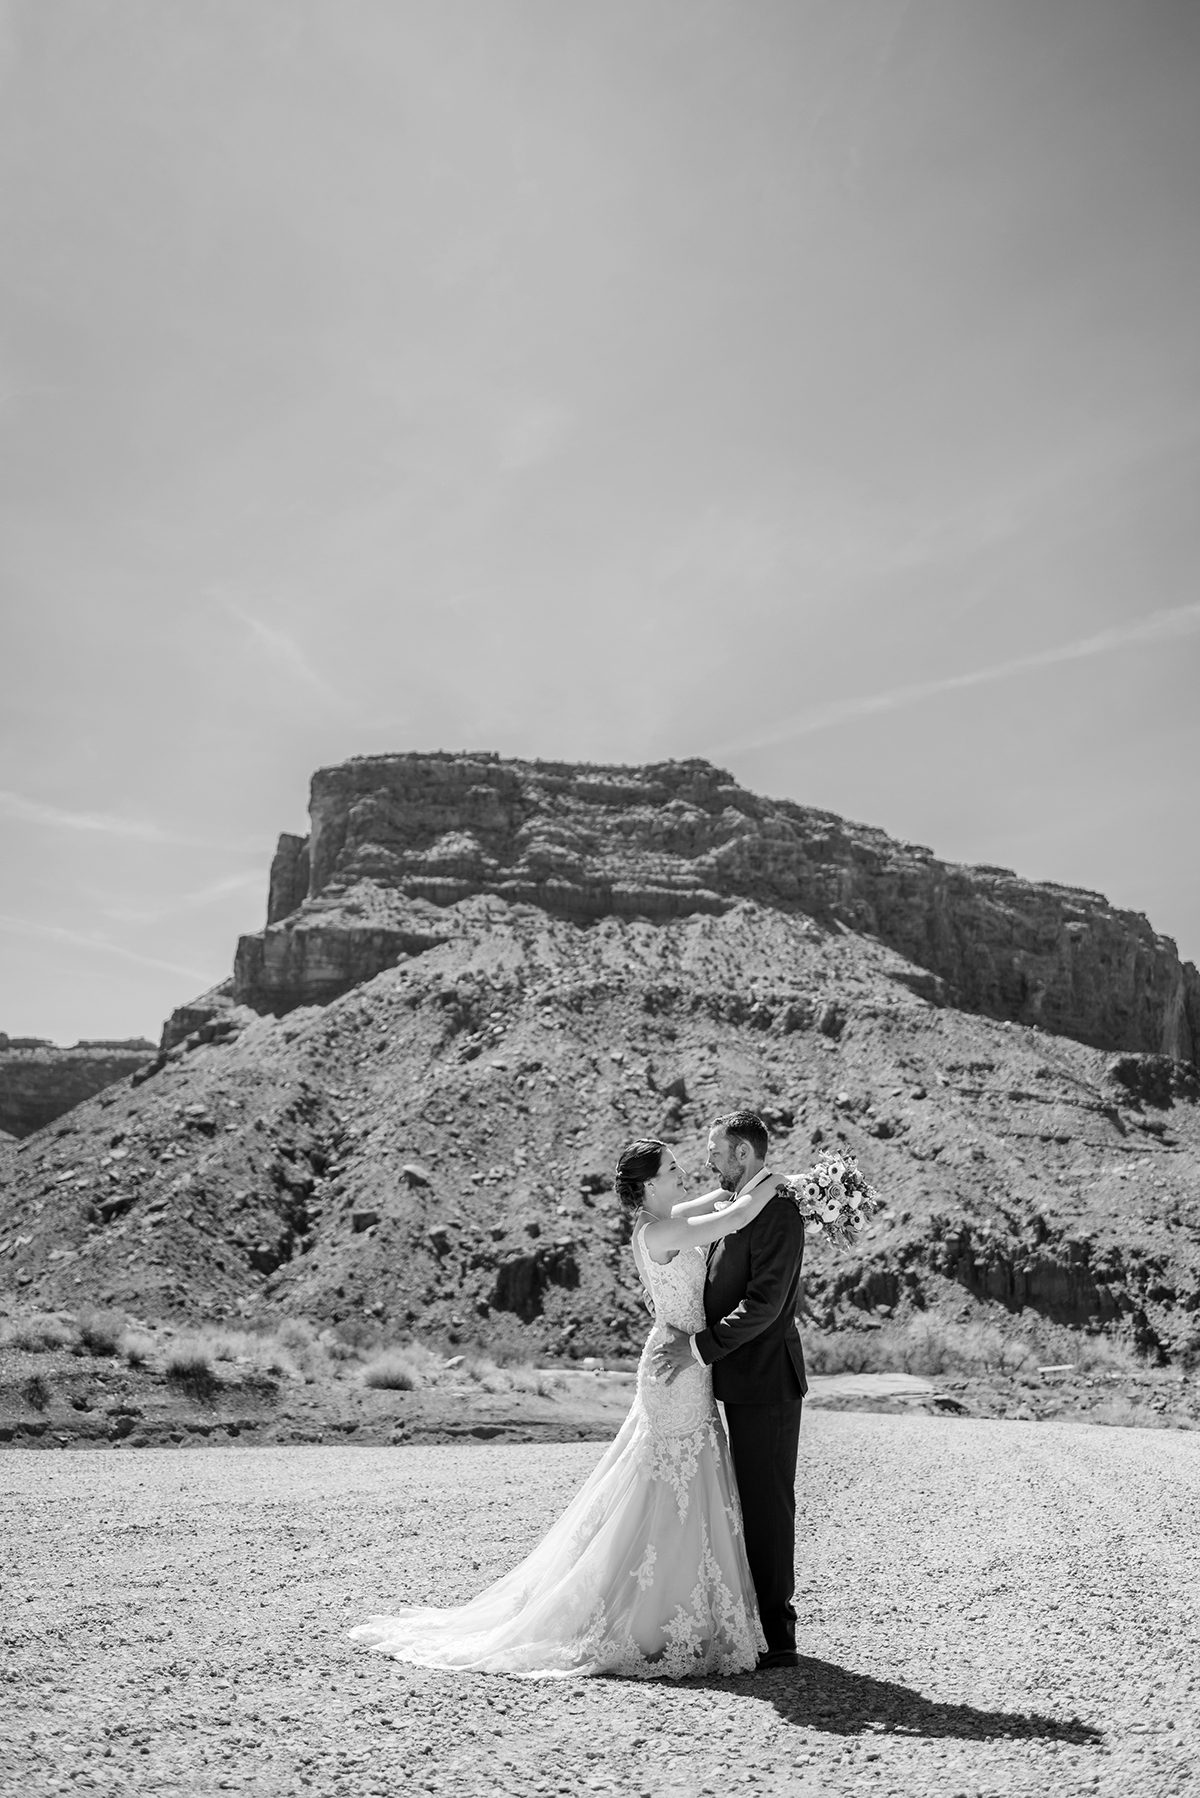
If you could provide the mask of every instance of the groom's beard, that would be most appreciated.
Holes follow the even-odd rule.
[[[725,1191],[731,1194],[736,1193],[739,1184],[738,1177],[724,1173],[718,1173],[719,1186]]]

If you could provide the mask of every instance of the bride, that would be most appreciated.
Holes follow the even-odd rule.
[[[639,1362],[635,1399],[621,1430],[567,1509],[526,1559],[473,1600],[453,1609],[412,1608],[369,1619],[350,1634],[378,1652],[424,1666],[536,1677],[611,1674],[645,1678],[752,1672],[765,1645],[743,1541],[741,1511],[726,1440],[713,1399],[710,1369],[697,1363],[669,1382],[655,1376],[653,1355],[672,1329],[689,1333],[704,1329],[705,1246],[751,1222],[773,1194],[770,1182],[717,1211],[721,1190],[687,1202],[682,1172],[669,1149],[657,1139],[641,1139],[623,1151],[616,1168],[617,1197],[634,1211],[632,1249],[638,1272],[652,1303],[654,1322]]]

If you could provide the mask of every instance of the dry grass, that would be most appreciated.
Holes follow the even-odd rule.
[[[201,1339],[182,1339],[169,1347],[164,1360],[164,1372],[167,1379],[194,1398],[205,1400],[211,1398],[222,1386],[214,1367],[209,1346]]]
[[[187,1339],[190,1345],[201,1348],[213,1363],[223,1362],[242,1367],[248,1367],[283,1378],[299,1378],[300,1372],[290,1352],[281,1344],[277,1333],[264,1333],[219,1327],[208,1327],[192,1332]]]
[[[132,1369],[142,1368],[147,1364],[154,1351],[154,1341],[148,1336],[138,1331],[125,1331],[118,1346],[118,1351]]]
[[[564,1382],[558,1376],[527,1366],[512,1365],[502,1366],[487,1356],[469,1358],[458,1372],[478,1384],[489,1393],[498,1394],[516,1391],[544,1396],[552,1396],[563,1390]]]
[[[817,1374],[899,1371],[934,1378],[949,1374],[1005,1374],[1035,1373],[1040,1365],[1072,1362],[1079,1373],[1138,1373],[1145,1367],[1131,1348],[1105,1337],[1081,1337],[1038,1321],[1008,1328],[989,1318],[956,1322],[917,1312],[904,1318],[889,1320],[876,1330],[849,1329],[827,1334],[806,1330],[803,1337],[806,1365]]]
[[[325,1348],[308,1325],[299,1320],[288,1320],[272,1331],[241,1330],[222,1326],[200,1328],[175,1342],[167,1352],[163,1366],[168,1377],[201,1398],[248,1375],[270,1375],[278,1378],[315,1380],[320,1374],[329,1372]]]
[[[433,1387],[451,1387],[468,1381],[495,1395],[516,1392],[553,1396],[563,1389],[564,1383],[559,1376],[526,1366],[501,1366],[487,1355],[452,1356],[453,1366],[421,1344],[409,1343],[388,1348],[365,1365],[360,1376],[364,1384],[381,1389],[404,1390]]]
[[[106,1357],[116,1355],[126,1328],[126,1320],[119,1312],[94,1309],[86,1309],[80,1315],[77,1334],[79,1346],[95,1357]]]
[[[1191,1428],[1190,1420],[1168,1415],[1123,1396],[1116,1396],[1087,1410],[1086,1421],[1091,1424],[1131,1428]]]
[[[334,1339],[351,1351],[360,1355],[380,1349],[382,1334],[378,1324],[365,1318],[344,1319],[333,1326]]]
[[[54,1318],[42,1318],[7,1326],[0,1337],[0,1347],[31,1353],[45,1353],[69,1347],[76,1339],[76,1332],[72,1327]]]
[[[20,1388],[23,1398],[30,1407],[40,1412],[48,1408],[52,1394],[50,1383],[42,1373],[34,1373],[25,1380]]]
[[[328,1358],[325,1347],[312,1328],[304,1319],[290,1318],[282,1321],[273,1331],[273,1340],[277,1347],[301,1373],[317,1375],[324,1370]]]
[[[395,1347],[375,1357],[364,1366],[360,1378],[365,1385],[379,1389],[410,1390],[439,1383],[446,1373],[444,1365],[436,1355],[418,1343]]]

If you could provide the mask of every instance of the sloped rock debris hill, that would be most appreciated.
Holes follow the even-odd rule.
[[[308,837],[282,836],[273,862],[267,928],[239,944],[232,992],[236,1000],[275,1014],[333,997],[408,956],[443,942],[454,926],[446,908],[481,892],[532,906],[578,924],[606,917],[664,919],[723,913],[743,900],[875,937],[923,971],[913,976],[924,996],[990,1016],[1033,1024],[1093,1045],[1195,1058],[1200,1040],[1200,976],[1141,915],[1116,910],[1095,893],[1020,879],[1008,870],[947,865],[927,850],[812,808],[758,797],[703,760],[640,767],[598,767],[506,760],[491,755],[413,754],[354,759],[313,776]]]
[[[1088,898],[943,864],[840,821],[755,800],[702,763],[645,770],[562,769],[476,757],[384,757],[317,776],[313,841],[284,843],[271,874],[273,924],[240,948],[238,980],[175,1014],[158,1057],[16,1147],[0,1165],[0,1279],[24,1309],[121,1304],[144,1316],[270,1320],[281,1312],[541,1355],[629,1353],[644,1333],[645,1315],[610,1177],[618,1145],[649,1130],[666,1137],[699,1179],[708,1120],[721,1109],[748,1102],[772,1125],[776,1167],[805,1167],[821,1142],[854,1151],[889,1202],[854,1257],[831,1254],[814,1238],[805,1261],[809,1324],[870,1329],[884,1314],[991,1304],[1126,1336],[1157,1358],[1200,1359],[1200,1104],[1194,1067],[1152,1045],[1195,978],[1144,922]],[[1105,1047],[954,1005],[948,977],[880,940],[901,888],[942,917],[962,966],[982,964],[975,919],[996,967],[1031,990],[1039,918],[1048,918],[1043,1012],[1060,953],[1074,956],[1076,1023],[1107,1018],[1114,1034]],[[492,858],[472,875],[448,872],[454,831]],[[1111,948],[1110,963],[1070,931],[1077,911]],[[1101,992],[1105,964],[1127,996],[1116,1009]],[[775,900],[737,895],[754,870]],[[796,848],[820,829],[827,859]],[[620,889],[607,916],[587,911]]]

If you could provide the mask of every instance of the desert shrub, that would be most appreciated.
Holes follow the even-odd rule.
[[[203,1339],[177,1341],[168,1350],[163,1364],[166,1379],[194,1398],[202,1400],[210,1398],[220,1388],[221,1382],[213,1366],[210,1347]]]
[[[1085,1337],[1078,1350],[1077,1367],[1080,1372],[1089,1374],[1104,1373],[1131,1375],[1144,1372],[1145,1362],[1129,1344],[1104,1337]]]
[[[806,1366],[816,1374],[859,1373],[878,1371],[890,1364],[886,1353],[881,1359],[879,1337],[881,1332],[847,1329],[828,1333],[806,1333],[803,1340]]]
[[[511,1389],[544,1397],[554,1396],[564,1390],[565,1383],[560,1376],[528,1366],[512,1366],[508,1371]]]
[[[363,1369],[360,1376],[367,1385],[389,1386],[399,1390],[411,1390],[418,1386],[430,1386],[451,1379],[458,1370],[448,1370],[439,1356],[422,1344],[413,1341],[400,1344],[393,1344],[372,1358]]]
[[[1147,1405],[1142,1405],[1125,1397],[1114,1397],[1089,1409],[1086,1414],[1086,1421],[1091,1424],[1130,1428],[1163,1428],[1178,1427],[1180,1420],[1159,1413]]]
[[[376,1357],[364,1366],[361,1376],[363,1384],[374,1388],[393,1390],[413,1390],[425,1383],[422,1372],[415,1359],[404,1350],[392,1350]]]
[[[298,1372],[308,1375],[317,1375],[323,1368],[327,1360],[325,1344],[320,1341],[311,1327],[303,1318],[284,1319],[275,1329],[271,1338],[276,1347],[276,1352],[286,1359],[286,1366],[294,1373]]]
[[[21,1389],[22,1396],[30,1407],[40,1412],[48,1408],[52,1393],[49,1381],[40,1372],[29,1376],[23,1383]]]
[[[291,1356],[278,1344],[268,1339],[263,1342],[256,1364],[268,1373],[277,1377],[295,1379],[300,1377],[301,1370]]]
[[[77,1333],[80,1346],[94,1357],[112,1356],[116,1354],[126,1326],[124,1317],[119,1312],[88,1309],[80,1314]]]
[[[324,1341],[322,1345],[330,1360],[335,1362],[362,1361],[362,1353],[359,1349],[335,1336],[331,1336]]]
[[[834,1332],[803,1331],[804,1354],[810,1371],[820,1374],[898,1371],[934,1379],[947,1375],[1002,1374],[1037,1385],[1040,1365],[1072,1363],[1078,1373],[1131,1375],[1144,1370],[1145,1363],[1130,1344],[1101,1336],[1087,1336],[1028,1314],[1006,1321],[990,1315],[952,1321],[924,1311],[886,1320],[879,1329],[865,1330],[851,1326]]]
[[[261,1339],[243,1331],[223,1328],[202,1327],[188,1339],[191,1344],[202,1346],[212,1360],[234,1362],[240,1357],[248,1357]]]
[[[282,1377],[298,1377],[298,1369],[275,1335],[221,1327],[199,1329],[188,1338],[189,1347],[202,1351],[211,1362],[247,1363],[255,1369]]]
[[[460,1369],[452,1370],[474,1382],[490,1393],[522,1392],[550,1396],[564,1389],[565,1382],[560,1376],[523,1364],[498,1365],[489,1355],[469,1357]]]
[[[140,1368],[146,1365],[154,1349],[153,1339],[140,1332],[127,1330],[121,1337],[117,1350],[131,1368]]]
[[[936,1377],[951,1372],[1013,1372],[1034,1364],[1036,1358],[1026,1340],[985,1320],[950,1323],[926,1316],[917,1316],[883,1330],[881,1348],[888,1355],[888,1363],[912,1374]]]
[[[358,1351],[367,1351],[377,1349],[381,1340],[381,1331],[379,1325],[373,1321],[363,1318],[350,1318],[339,1321],[334,1327],[334,1334],[337,1340]]]
[[[458,1372],[490,1393],[495,1394],[513,1391],[516,1384],[512,1368],[501,1369],[489,1356],[477,1356],[468,1358]]]
[[[482,1343],[478,1344],[480,1353],[484,1353],[500,1367],[530,1367],[528,1345],[518,1342],[488,1343],[485,1349]]]
[[[317,1345],[317,1337],[311,1326],[303,1318],[286,1318],[274,1329],[273,1334],[277,1342],[285,1349],[297,1355]]]
[[[2,1343],[4,1347],[31,1353],[44,1353],[67,1347],[74,1339],[74,1330],[52,1317],[9,1326],[3,1333]]]

